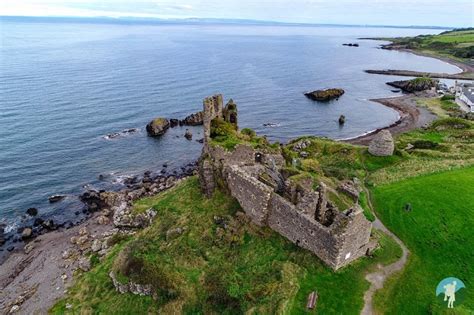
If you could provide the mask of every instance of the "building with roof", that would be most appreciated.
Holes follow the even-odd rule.
[[[469,108],[470,112],[474,112],[474,84],[472,83],[463,83],[459,84],[456,84],[456,99],[461,101],[466,104]]]

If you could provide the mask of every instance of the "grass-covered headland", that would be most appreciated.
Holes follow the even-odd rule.
[[[389,39],[387,39],[393,42],[392,47],[398,46],[402,48],[410,49],[438,56],[450,57],[464,62],[472,64],[470,59],[474,57],[474,28],[465,28],[467,29],[462,29],[447,31],[437,35],[421,35],[414,37],[408,37]]]
[[[214,314],[240,314],[248,312],[252,314],[305,314],[307,295],[316,289],[320,294],[317,309],[319,314],[358,314],[362,307],[364,291],[369,287],[363,276],[378,264],[385,264],[395,261],[401,254],[401,250],[395,242],[384,235],[377,234],[380,240],[381,248],[374,253],[374,257],[362,259],[336,273],[327,267],[313,254],[296,246],[270,229],[252,226],[240,211],[240,206],[230,197],[218,191],[210,200],[202,196],[197,178],[192,177],[175,188],[156,197],[144,199],[137,203],[137,207],[152,207],[158,211],[154,224],[134,237],[119,244],[104,261],[97,263],[91,271],[80,276],[75,285],[64,299],[58,302],[50,312],[54,314],[72,313],[137,314],[157,313]],[[108,275],[111,270],[120,273],[123,282],[130,280],[152,284],[156,291],[156,298],[139,296],[128,293],[122,295],[116,291]],[[186,231],[180,235],[171,236],[165,232],[180,227]],[[71,309],[66,309],[67,304],[73,305]]]
[[[401,249],[391,238],[373,231],[381,246],[372,257],[366,257],[336,272],[328,268],[313,254],[296,246],[272,230],[254,226],[248,221],[235,200],[218,190],[210,200],[201,195],[197,178],[191,177],[169,191],[135,202],[136,213],[153,207],[158,213],[152,225],[129,238],[119,240],[108,256],[101,261],[93,257],[93,270],[78,275],[75,284],[51,310],[52,314],[139,314],[156,313],[211,314],[307,314],[306,301],[309,293],[316,290],[319,295],[316,314],[359,314],[363,304],[363,295],[369,284],[364,278],[367,273],[376,269],[378,264],[387,264],[395,261],[401,256]],[[352,201],[336,191],[339,182],[357,177],[366,189],[361,195],[359,201],[369,219],[374,220],[371,202],[381,220],[404,242],[411,252],[408,263],[402,271],[389,278],[384,288],[375,295],[375,307],[382,314],[445,314],[445,309],[436,300],[434,293],[437,283],[445,277],[453,276],[462,279],[467,288],[474,288],[473,257],[474,173],[474,122],[452,114],[455,105],[449,99],[419,99],[420,105],[427,107],[441,117],[429,127],[402,134],[395,139],[395,155],[387,157],[371,157],[366,148],[314,137],[306,137],[295,140],[284,146],[272,145],[249,130],[235,131],[224,124],[214,126],[212,145],[220,145],[231,151],[239,142],[281,151],[288,162],[287,171],[296,178],[309,176],[328,185],[331,202],[344,210]],[[111,270],[122,283],[132,282],[152,285],[154,297],[117,293],[109,276]],[[474,309],[474,295],[467,293],[463,306],[457,307],[450,314],[471,314]],[[305,154],[298,153],[294,147],[305,141]]]

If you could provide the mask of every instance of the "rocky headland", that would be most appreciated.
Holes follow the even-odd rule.
[[[424,91],[429,90],[436,87],[438,83],[438,81],[427,77],[421,77],[423,78],[418,78],[410,80],[403,80],[399,81],[387,82],[386,84],[396,88],[398,88],[406,92],[410,93]]]

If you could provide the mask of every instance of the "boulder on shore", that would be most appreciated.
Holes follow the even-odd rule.
[[[146,129],[149,136],[155,137],[163,135],[170,127],[170,125],[169,121],[165,118],[157,118],[153,120],[148,124],[147,123]]]
[[[346,92],[342,89],[338,88],[332,88],[330,89],[322,90],[318,90],[310,92],[305,93],[304,95],[310,99],[316,101],[321,101],[323,102],[333,100],[331,99],[336,99],[343,95]]]
[[[437,80],[434,80],[430,78],[424,77],[420,78],[418,78],[410,80],[403,80],[399,81],[387,82],[386,84],[400,89],[406,92],[410,93],[422,91],[429,90],[437,86]]]
[[[368,149],[369,153],[375,156],[389,156],[393,155],[395,144],[394,146],[394,141],[390,131],[386,130],[381,130],[373,139],[370,143]]]

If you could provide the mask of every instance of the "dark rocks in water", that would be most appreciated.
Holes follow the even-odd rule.
[[[359,44],[357,43],[344,43],[343,46],[355,47],[359,47]]]
[[[203,142],[204,144],[204,139],[202,138],[200,139],[195,140],[197,141],[197,142],[202,144]]]
[[[264,123],[263,126],[266,127],[277,127],[280,125],[277,123]]]
[[[31,208],[27,209],[26,213],[30,216],[36,216],[38,213],[38,209],[36,208]]]
[[[58,202],[65,198],[67,196],[61,195],[53,195],[48,198],[48,199],[50,203],[53,203]]]
[[[188,116],[184,119],[179,121],[180,126],[181,125],[194,126],[201,125],[203,124],[203,120],[204,114],[201,110],[200,112],[195,113]]]
[[[345,123],[346,119],[347,118],[343,115],[340,115],[339,119],[338,120],[339,124],[342,125]]]
[[[394,93],[398,93],[402,91],[400,90],[396,90],[392,89],[391,91]]]
[[[188,129],[186,129],[186,131],[184,135],[184,137],[188,140],[192,140],[192,136],[193,136],[191,131]]]
[[[128,128],[130,129],[125,129],[120,132],[116,132],[108,134],[103,138],[107,139],[112,139],[117,138],[121,136],[131,134],[139,131],[139,129],[135,128]]]
[[[156,137],[160,136],[166,133],[166,131],[170,128],[170,124],[168,120],[169,119],[161,118],[157,118],[153,120],[148,124],[147,123],[146,129],[149,136]]]
[[[6,242],[5,237],[4,239],[1,235],[0,237],[0,246],[3,246],[5,243]]]
[[[180,120],[176,119],[172,118],[174,119],[170,119],[170,127],[173,128],[179,125],[179,121]]]
[[[43,225],[44,221],[44,220],[40,218],[36,218],[34,221],[33,226],[36,227]]]
[[[11,247],[10,245],[7,249],[7,251],[12,252],[15,248],[13,245]]]
[[[399,81],[387,82],[386,84],[400,89],[406,92],[410,93],[422,91],[429,90],[437,86],[437,80],[434,80],[430,78],[424,77],[420,78],[418,78],[410,80],[403,80]]]
[[[318,90],[310,92],[305,93],[304,95],[310,99],[314,101],[318,101],[325,102],[329,101],[333,99],[336,99],[343,95],[346,92],[342,89],[338,88],[332,88],[330,89],[322,90]]]

